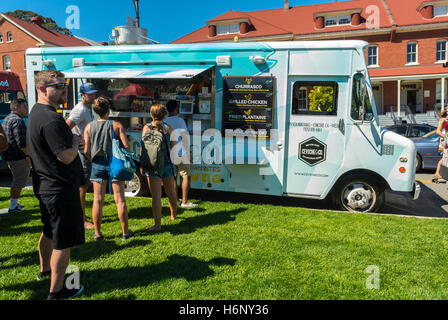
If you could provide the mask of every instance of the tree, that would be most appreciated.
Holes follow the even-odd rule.
[[[72,34],[69,29],[59,27],[57,24],[53,19],[49,17],[45,17],[41,16],[43,21],[42,25],[41,26],[47,29],[63,33],[67,35],[72,36]],[[32,11],[27,11],[19,9],[11,12],[6,12],[6,14],[19,19],[30,22],[32,17],[36,16],[40,16],[40,15]]]
[[[332,87],[328,86],[314,86],[312,90],[310,91],[309,96],[309,107],[311,111],[322,111],[331,112],[333,108],[333,95],[334,91]]]

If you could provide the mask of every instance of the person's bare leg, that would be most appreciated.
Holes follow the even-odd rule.
[[[23,188],[11,187],[10,190],[10,198],[14,199],[18,199],[20,196],[22,189]]]
[[[112,188],[117,209],[119,219],[122,227],[122,231],[123,235],[128,234],[128,212],[126,204],[124,192],[125,186],[125,182],[123,181],[118,181],[116,182],[112,182]]]
[[[161,227],[161,218],[162,214],[161,197],[162,193],[161,186],[161,182],[162,182],[160,178],[148,178],[148,183],[150,190],[152,198],[152,210],[155,223],[155,225],[147,230],[159,230]]]
[[[60,291],[63,287],[66,270],[69,264],[70,256],[70,248],[59,250],[54,249],[51,256],[51,276],[50,293],[54,293]]]
[[[102,211],[104,200],[105,192],[107,181],[99,183],[100,182],[93,182],[94,196],[94,198],[92,206],[92,217],[94,225],[95,232],[95,236],[97,237],[101,236]]]
[[[10,190],[10,209],[14,209],[16,208],[18,204],[18,200],[20,196],[22,189],[23,188],[11,187]]]
[[[88,189],[89,184],[85,184],[87,185],[80,186],[79,189],[81,204],[84,216],[84,226],[86,229],[90,229],[94,228],[94,225],[91,223],[87,221],[87,217],[85,211],[86,194]]]
[[[42,233],[38,243],[39,255],[40,264],[41,268],[40,272],[46,272],[50,270],[51,268],[50,262],[53,249],[53,245],[52,240],[48,238]]]
[[[441,179],[440,172],[440,168],[442,163],[442,159],[440,159],[440,161],[438,163],[436,171],[434,175],[434,176],[438,178],[440,177]]]
[[[188,195],[190,183],[189,178],[189,176],[184,176],[186,177],[181,177],[182,181],[182,202],[183,204],[187,204],[188,202]]]
[[[176,181],[171,177],[172,178],[167,178],[163,179],[163,186],[169,200],[170,210],[171,216],[171,220],[175,220],[176,219],[177,209],[177,188]]]

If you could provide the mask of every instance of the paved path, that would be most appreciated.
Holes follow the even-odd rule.
[[[404,195],[392,192],[388,192],[386,195],[386,203],[382,210],[385,213],[390,213],[408,215],[430,217],[448,218],[448,184],[444,183],[436,184],[431,181],[434,171],[434,170],[419,172],[415,178],[420,182],[421,192],[419,199],[415,201],[411,198]]]

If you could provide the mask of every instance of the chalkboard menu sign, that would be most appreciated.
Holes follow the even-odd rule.
[[[275,81],[275,77],[224,77],[223,106],[223,134],[228,129],[236,130],[241,128],[244,132],[249,129],[253,129],[257,132],[257,136],[270,138],[270,130],[273,126],[273,109]]]

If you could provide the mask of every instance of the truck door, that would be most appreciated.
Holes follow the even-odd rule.
[[[346,108],[341,107],[347,104],[348,77],[326,77],[325,79],[313,77],[290,77],[288,83],[288,100],[289,128],[287,144],[285,150],[286,168],[285,172],[286,194],[322,198],[323,193],[332,185],[343,162],[345,145],[344,126],[344,115]]]

